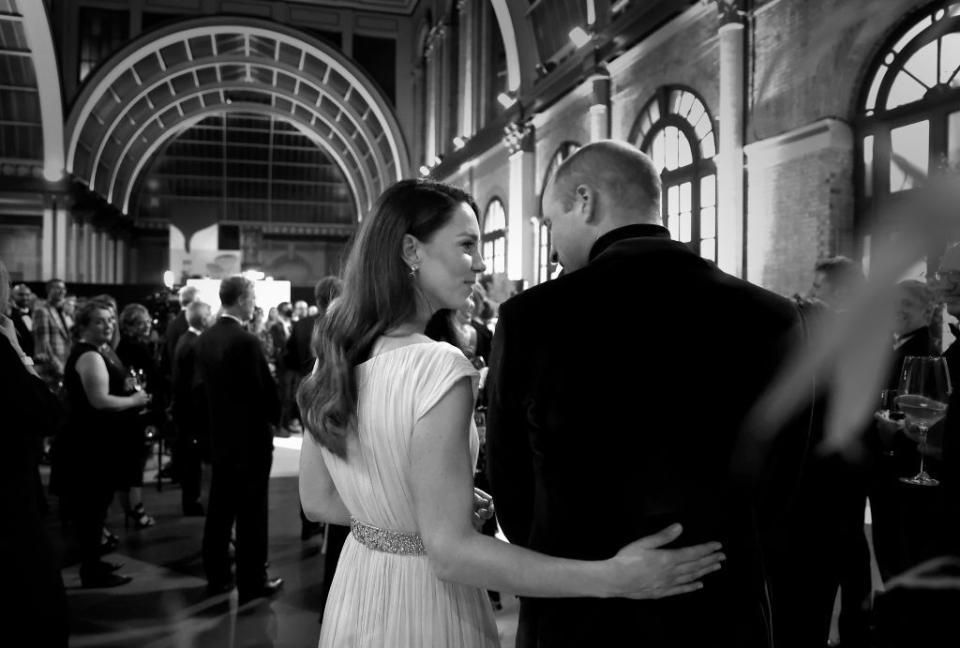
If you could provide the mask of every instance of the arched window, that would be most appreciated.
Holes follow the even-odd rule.
[[[857,131],[857,154],[858,216],[861,225],[870,223],[873,215],[892,206],[923,184],[923,179],[932,174],[960,170],[960,2],[937,2],[918,12],[894,33],[877,56],[861,90]],[[888,210],[899,219],[909,218],[900,210]],[[931,248],[931,264],[939,252]]]
[[[487,268],[487,272],[491,274],[506,273],[506,220],[504,206],[498,198],[493,198],[489,204],[484,215],[482,242],[482,255]]]
[[[669,228],[674,239],[689,244],[692,249],[705,258],[716,261],[717,249],[716,169],[713,159],[716,151],[713,121],[702,100],[691,91],[678,87],[662,87],[640,113],[631,140],[649,156],[660,170],[663,187],[662,202],[662,213],[665,225]]]
[[[540,217],[534,225],[535,241],[535,266],[537,270],[537,284],[556,277],[561,269],[558,264],[552,263],[550,257],[551,242],[550,229],[544,224],[541,211]],[[568,141],[561,144],[548,164],[541,185],[541,196],[561,163],[581,147],[578,143]]]

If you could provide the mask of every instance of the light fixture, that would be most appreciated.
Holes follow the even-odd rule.
[[[512,92],[501,92],[497,97],[498,102],[505,108],[510,108],[516,101],[516,95]]]
[[[468,139],[459,135],[453,138],[453,143],[456,151],[464,147]]]
[[[569,33],[569,37],[577,49],[587,44],[591,38],[590,34],[581,27],[578,26],[572,29]]]
[[[245,278],[251,281],[259,281],[264,279],[265,275],[263,272],[255,269],[247,269],[240,273]]]
[[[430,164],[430,167],[433,168],[438,166],[442,163],[443,157],[444,156],[439,155],[435,156]]]
[[[173,290],[174,285],[174,274],[172,270],[166,270],[163,274],[163,282],[167,289]]]
[[[421,165],[419,168],[420,175],[423,176],[428,176],[430,173],[430,168],[425,165]]]

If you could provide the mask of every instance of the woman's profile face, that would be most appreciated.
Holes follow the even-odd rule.
[[[486,268],[480,255],[479,243],[480,233],[476,216],[468,203],[460,203],[453,211],[447,223],[435,233],[429,241],[421,243],[421,262],[418,274],[419,285],[434,308],[446,308],[457,310],[463,308],[471,295],[479,273],[484,272]]]

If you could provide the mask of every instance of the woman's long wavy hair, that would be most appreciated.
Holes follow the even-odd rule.
[[[465,202],[478,214],[478,207],[470,195],[460,189],[424,179],[398,181],[381,195],[371,214],[362,221],[345,266],[343,293],[320,320],[314,335],[313,345],[318,361],[314,370],[298,389],[297,398],[306,426],[317,442],[339,457],[346,459],[348,436],[355,427],[358,391],[355,370],[358,365],[368,359],[375,341],[387,331],[414,319],[417,315],[418,301],[417,287],[411,276],[411,270],[402,257],[404,235],[409,234],[423,242],[428,242],[438,230],[448,223],[455,208]]]

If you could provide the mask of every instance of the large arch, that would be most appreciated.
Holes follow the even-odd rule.
[[[525,19],[526,3],[510,2],[506,0],[490,0],[499,24],[504,43],[507,66],[507,89],[512,92],[517,92],[532,82],[532,73],[539,61],[536,50],[536,43],[529,20]]]
[[[410,175],[407,148],[392,108],[362,71],[338,51],[294,29],[258,19],[235,17],[206,17],[173,24],[135,40],[104,64],[84,87],[67,120],[66,169],[125,213],[130,209],[132,192],[159,145],[208,114],[242,110],[283,117],[323,147],[343,170],[355,194],[359,219],[383,189],[394,181]]]

